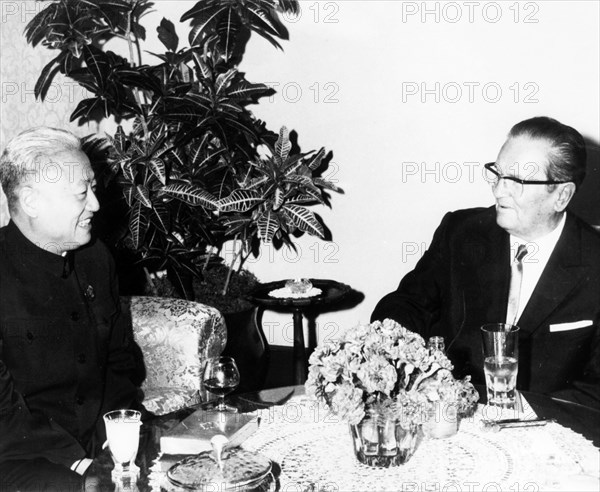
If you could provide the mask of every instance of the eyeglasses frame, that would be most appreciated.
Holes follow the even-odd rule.
[[[564,184],[572,181],[555,181],[547,180],[543,181],[539,180],[525,180],[511,176],[505,176],[500,174],[499,172],[492,168],[497,162],[490,162],[484,165],[485,170],[486,169],[496,176],[497,176],[498,180],[496,183],[490,183],[491,185],[496,186],[499,184],[501,179],[504,179],[512,181],[522,185],[541,185]]]

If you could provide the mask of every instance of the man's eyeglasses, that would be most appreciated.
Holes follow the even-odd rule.
[[[501,175],[495,167],[496,163],[495,162],[491,162],[484,165],[485,171],[485,178],[488,183],[494,190],[503,179],[504,183],[508,190],[514,195],[519,196],[523,194],[524,185],[543,185],[562,184],[570,181],[538,180],[524,180],[513,176]]]

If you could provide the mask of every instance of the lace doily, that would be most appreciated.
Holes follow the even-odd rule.
[[[279,490],[310,491],[342,491],[387,490],[391,491],[496,490],[528,491],[551,490],[599,490],[600,474],[600,451],[582,436],[555,423],[540,427],[505,429],[495,433],[482,431],[480,424],[482,408],[470,419],[461,422],[458,434],[448,439],[432,440],[423,438],[411,460],[403,466],[384,469],[372,468],[358,463],[354,456],[348,425],[305,397],[294,397],[283,407],[275,407],[261,411],[261,427],[241,446],[250,451],[259,451],[280,466]]]
[[[281,288],[275,289],[268,293],[269,296],[275,298],[285,298],[298,299],[314,297],[319,295],[323,292],[321,289],[316,287],[312,287],[305,292],[293,292],[289,287],[285,287]]]

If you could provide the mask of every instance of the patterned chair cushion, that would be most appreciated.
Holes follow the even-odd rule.
[[[144,392],[144,398],[143,403],[145,408],[156,415],[163,415],[201,402],[201,398],[199,392],[193,389],[180,387],[172,387],[160,388],[147,388]]]
[[[143,354],[146,371],[146,377],[141,388],[145,395],[143,403],[147,410],[158,415],[164,414],[199,402],[199,392],[201,385],[201,373],[206,359],[220,354],[225,347],[227,333],[223,318],[217,309],[197,302],[171,298],[134,296],[129,298],[122,297],[123,308],[130,311],[135,339]]]

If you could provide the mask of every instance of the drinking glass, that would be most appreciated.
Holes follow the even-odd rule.
[[[486,324],[481,327],[484,361],[484,370],[486,381],[488,405],[514,409],[516,404],[516,382],[518,370],[518,340],[519,326],[501,323]]]
[[[129,409],[121,409],[106,413],[103,417],[105,423],[108,446],[115,465],[112,474],[113,480],[128,476],[135,476],[139,473],[139,469],[134,463],[138,451],[141,420],[141,412]]]
[[[235,407],[225,404],[224,400],[226,395],[234,390],[239,385],[240,379],[240,375],[235,361],[232,357],[220,356],[208,360],[205,367],[203,375],[203,384],[206,389],[218,397],[218,403],[212,407],[207,408],[210,410],[235,413],[238,411]]]

